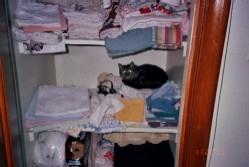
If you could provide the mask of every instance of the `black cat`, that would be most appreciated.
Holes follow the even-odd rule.
[[[122,79],[123,83],[129,86],[137,89],[148,88],[152,89],[161,87],[168,79],[168,77],[165,71],[159,67],[151,64],[145,64],[138,66],[133,63],[135,62],[131,62],[131,63],[126,65],[118,64],[119,66],[119,70],[120,76]]]

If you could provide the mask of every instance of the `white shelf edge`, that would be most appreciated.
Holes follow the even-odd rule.
[[[75,39],[65,39],[65,44],[72,45],[98,45],[103,46],[105,45],[105,41],[103,40],[89,40]]]
[[[99,46],[103,46],[105,45],[105,41],[103,40],[93,40],[77,39],[65,39],[65,44],[70,45],[92,45]],[[187,41],[182,41],[183,51],[183,57],[187,56],[186,55],[187,49]]]
[[[177,135],[178,129],[178,127],[171,127],[159,128],[143,127],[126,127],[126,129],[125,130],[113,131],[116,132],[122,132],[126,133],[130,132],[143,133],[166,133],[173,134]],[[29,141],[34,141],[34,134],[36,133],[40,133],[38,132],[34,132],[32,127],[29,131]],[[82,131],[87,132],[93,132],[96,130],[93,128],[83,128]],[[49,129],[46,131],[50,131]]]
[[[148,133],[172,133],[176,134],[178,131],[178,127],[173,127],[159,128],[143,127],[127,127],[123,130],[113,131],[116,132],[139,132],[143,133],[141,132]],[[94,128],[83,128],[82,131],[89,132],[94,132]]]
[[[49,52],[39,52],[33,51],[33,54],[55,53],[64,52],[66,51],[65,47],[62,47],[63,43],[65,45],[63,46],[68,45],[87,45],[85,46],[89,45],[98,46],[103,46],[105,45],[105,41],[103,40],[91,40],[75,39],[65,39],[62,43],[62,45],[60,42],[60,48],[63,48],[59,50],[54,52],[50,50]],[[30,54],[30,52],[29,52],[24,49],[24,46],[22,42],[18,42],[19,52],[25,54]],[[183,49],[183,57],[187,56],[186,55],[187,49],[187,41],[183,41],[182,43]]]
[[[138,132],[153,133],[177,133],[178,128],[177,127],[173,127],[159,128],[142,127],[141,127],[128,127],[124,130],[119,132]]]

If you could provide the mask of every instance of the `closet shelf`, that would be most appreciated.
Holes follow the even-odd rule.
[[[148,133],[171,133],[176,134],[178,129],[176,128],[178,127],[172,127],[162,128],[158,128],[142,127],[126,127],[126,129],[124,130],[120,130],[115,132],[139,132],[143,133],[141,132]],[[85,128],[87,129],[83,129],[83,131],[87,131],[94,132],[94,129],[90,128]]]
[[[126,129],[124,130],[114,131],[117,132],[124,132],[129,133],[127,132],[146,133],[165,133],[177,135],[178,131],[178,127],[169,127],[159,128],[143,127],[126,127]],[[35,133],[39,133],[41,131],[37,132],[39,131],[34,131],[34,129],[32,128],[30,129],[29,130],[29,139],[30,141],[34,141],[34,135]],[[93,132],[96,130],[93,128],[83,128],[82,131],[87,132]],[[48,129],[47,131],[49,131]]]
[[[154,133],[177,133],[178,131],[178,127],[167,127],[159,128],[143,127],[145,126],[141,127],[137,127],[139,126],[134,127],[130,126],[126,126],[125,130],[120,130],[116,132],[137,132]],[[82,128],[82,131],[90,132],[94,132],[96,130],[93,128]],[[28,131],[32,132],[37,133],[41,131],[49,131],[49,129],[43,129],[39,131],[37,131],[32,128]]]
[[[158,128],[142,127],[126,127],[126,130],[122,131],[119,132],[139,132],[154,133],[172,133],[176,134],[178,130],[178,128],[176,127],[159,128]]]
[[[99,46],[103,46],[105,45],[105,41],[103,40],[94,40],[78,39],[65,39],[65,44],[68,45],[90,45]],[[187,49],[187,41],[183,41],[182,43],[183,49],[183,57],[187,56],[186,55]]]
[[[44,45],[44,49],[40,51],[33,51],[32,54],[46,54],[61,53],[66,52],[66,45],[75,45],[92,46],[105,46],[105,41],[103,40],[94,40],[76,39],[69,39],[67,38],[65,39],[57,45],[56,46]],[[23,54],[30,54],[30,51],[26,50],[26,47],[22,42],[18,42],[19,52]],[[183,57],[187,56],[186,55],[187,45],[187,41],[183,41],[182,43],[183,49]]]

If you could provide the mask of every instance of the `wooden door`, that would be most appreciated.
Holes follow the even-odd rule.
[[[209,139],[211,128],[213,112],[219,73],[223,50],[231,1],[229,0],[197,0],[195,4],[193,24],[193,32],[191,35],[188,69],[185,88],[185,96],[183,114],[183,118],[181,134],[178,164],[179,167],[205,167],[207,158]]]

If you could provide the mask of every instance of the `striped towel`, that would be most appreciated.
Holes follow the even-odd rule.
[[[152,39],[155,44],[153,47],[153,48],[158,49],[177,49],[182,48],[182,35],[180,25],[173,25],[170,27],[153,27],[153,32]]]

